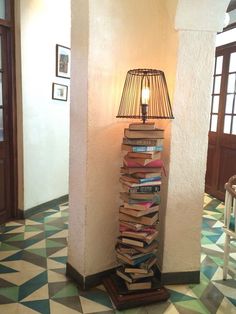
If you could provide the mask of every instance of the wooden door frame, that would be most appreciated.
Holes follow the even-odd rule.
[[[0,19],[0,25],[7,30],[7,49],[12,52],[8,56],[8,63],[7,67],[8,77],[8,91],[9,103],[11,104],[8,117],[9,121],[9,148],[10,152],[9,157],[9,162],[10,166],[9,169],[10,189],[11,193],[10,202],[10,207],[9,218],[16,218],[20,216],[18,205],[18,175],[17,152],[17,121],[16,98],[16,77],[15,70],[16,66],[15,61],[15,25],[14,4],[14,0],[7,0],[6,3],[7,20]]]
[[[224,98],[221,96],[219,104],[219,112],[225,112],[226,100],[227,91],[228,75],[229,59],[225,59],[228,61],[223,63],[222,74],[222,78],[220,90],[220,95],[223,95],[224,95]],[[224,136],[227,143],[227,135],[224,135],[223,131],[224,125],[224,115],[220,114],[218,116],[219,120],[217,124],[218,124],[217,131],[215,132],[211,132],[209,129],[209,135],[211,133],[211,139],[214,140],[216,147],[219,148]],[[220,191],[217,187],[219,183],[219,178],[220,174],[219,171],[215,171],[213,174],[213,178],[212,181],[216,183],[212,188],[212,185],[208,186],[206,183],[205,188],[205,192],[221,200],[224,200],[225,194],[224,192]],[[230,52],[234,52],[236,47],[236,41],[217,47],[215,55],[217,57],[222,55],[222,51],[227,53],[225,54],[230,54]],[[220,157],[219,153],[214,160],[214,169],[218,169],[220,164]],[[227,75],[227,80],[226,78]],[[211,113],[212,115],[212,110]]]

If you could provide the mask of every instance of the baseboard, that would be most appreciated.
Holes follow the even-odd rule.
[[[53,208],[54,207],[66,202],[68,202],[68,194],[67,194],[60,197],[49,201],[26,210],[19,209],[18,212],[18,218],[22,219],[29,218],[30,216],[48,209],[51,207]]]
[[[109,276],[114,273],[117,267],[108,270],[84,277],[72,266],[67,262],[66,269],[66,275],[75,281],[76,281],[79,286],[82,290],[86,290],[98,285],[102,283],[103,279]],[[155,273],[156,277],[160,280],[163,285],[180,284],[198,284],[200,281],[200,271],[183,272],[167,273],[162,273],[156,268]]]
[[[75,268],[68,263],[67,262],[66,269],[66,275],[76,281],[79,286],[82,290],[86,290],[101,284],[103,279],[114,273],[117,268],[108,269],[108,270],[97,273],[92,275],[86,276],[85,277],[80,274]]]
[[[157,276],[161,281],[163,285],[180,284],[196,284],[200,283],[200,271],[179,272],[167,273],[161,273],[158,269],[157,274]]]

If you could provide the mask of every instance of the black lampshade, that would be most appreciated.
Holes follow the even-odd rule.
[[[155,119],[174,119],[173,115],[170,102],[165,76],[163,71],[152,69],[134,69],[128,71],[125,82],[124,86],[117,118],[137,118],[142,119],[144,123],[147,118]]]

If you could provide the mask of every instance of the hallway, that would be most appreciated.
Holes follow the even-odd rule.
[[[77,288],[76,284],[65,277],[65,266],[67,258],[67,232],[68,204],[63,204],[57,207],[51,208],[44,212],[32,216],[24,221],[11,221],[1,228],[0,238],[1,242],[0,251],[0,314],[17,314],[40,313],[44,314],[103,313],[120,313],[114,309],[102,285],[88,291],[82,291]],[[201,284],[195,285],[185,285],[167,286],[171,294],[170,300],[165,303],[156,304],[141,308],[124,311],[121,313],[148,313],[152,314],[165,313],[171,314],[180,313],[184,314],[203,313],[236,313],[236,281],[229,279],[225,283],[222,279],[222,255],[223,237],[222,230],[223,204],[217,200],[206,195],[202,228]],[[236,254],[231,258],[236,260]]]

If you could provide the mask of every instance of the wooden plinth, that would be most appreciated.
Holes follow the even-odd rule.
[[[129,291],[126,287],[122,279],[115,275],[111,275],[111,276],[104,279],[103,283],[115,306],[118,310],[122,310],[139,306],[142,306],[157,302],[166,301],[169,297],[169,293],[165,288],[160,286],[159,288],[145,290],[139,291]]]

